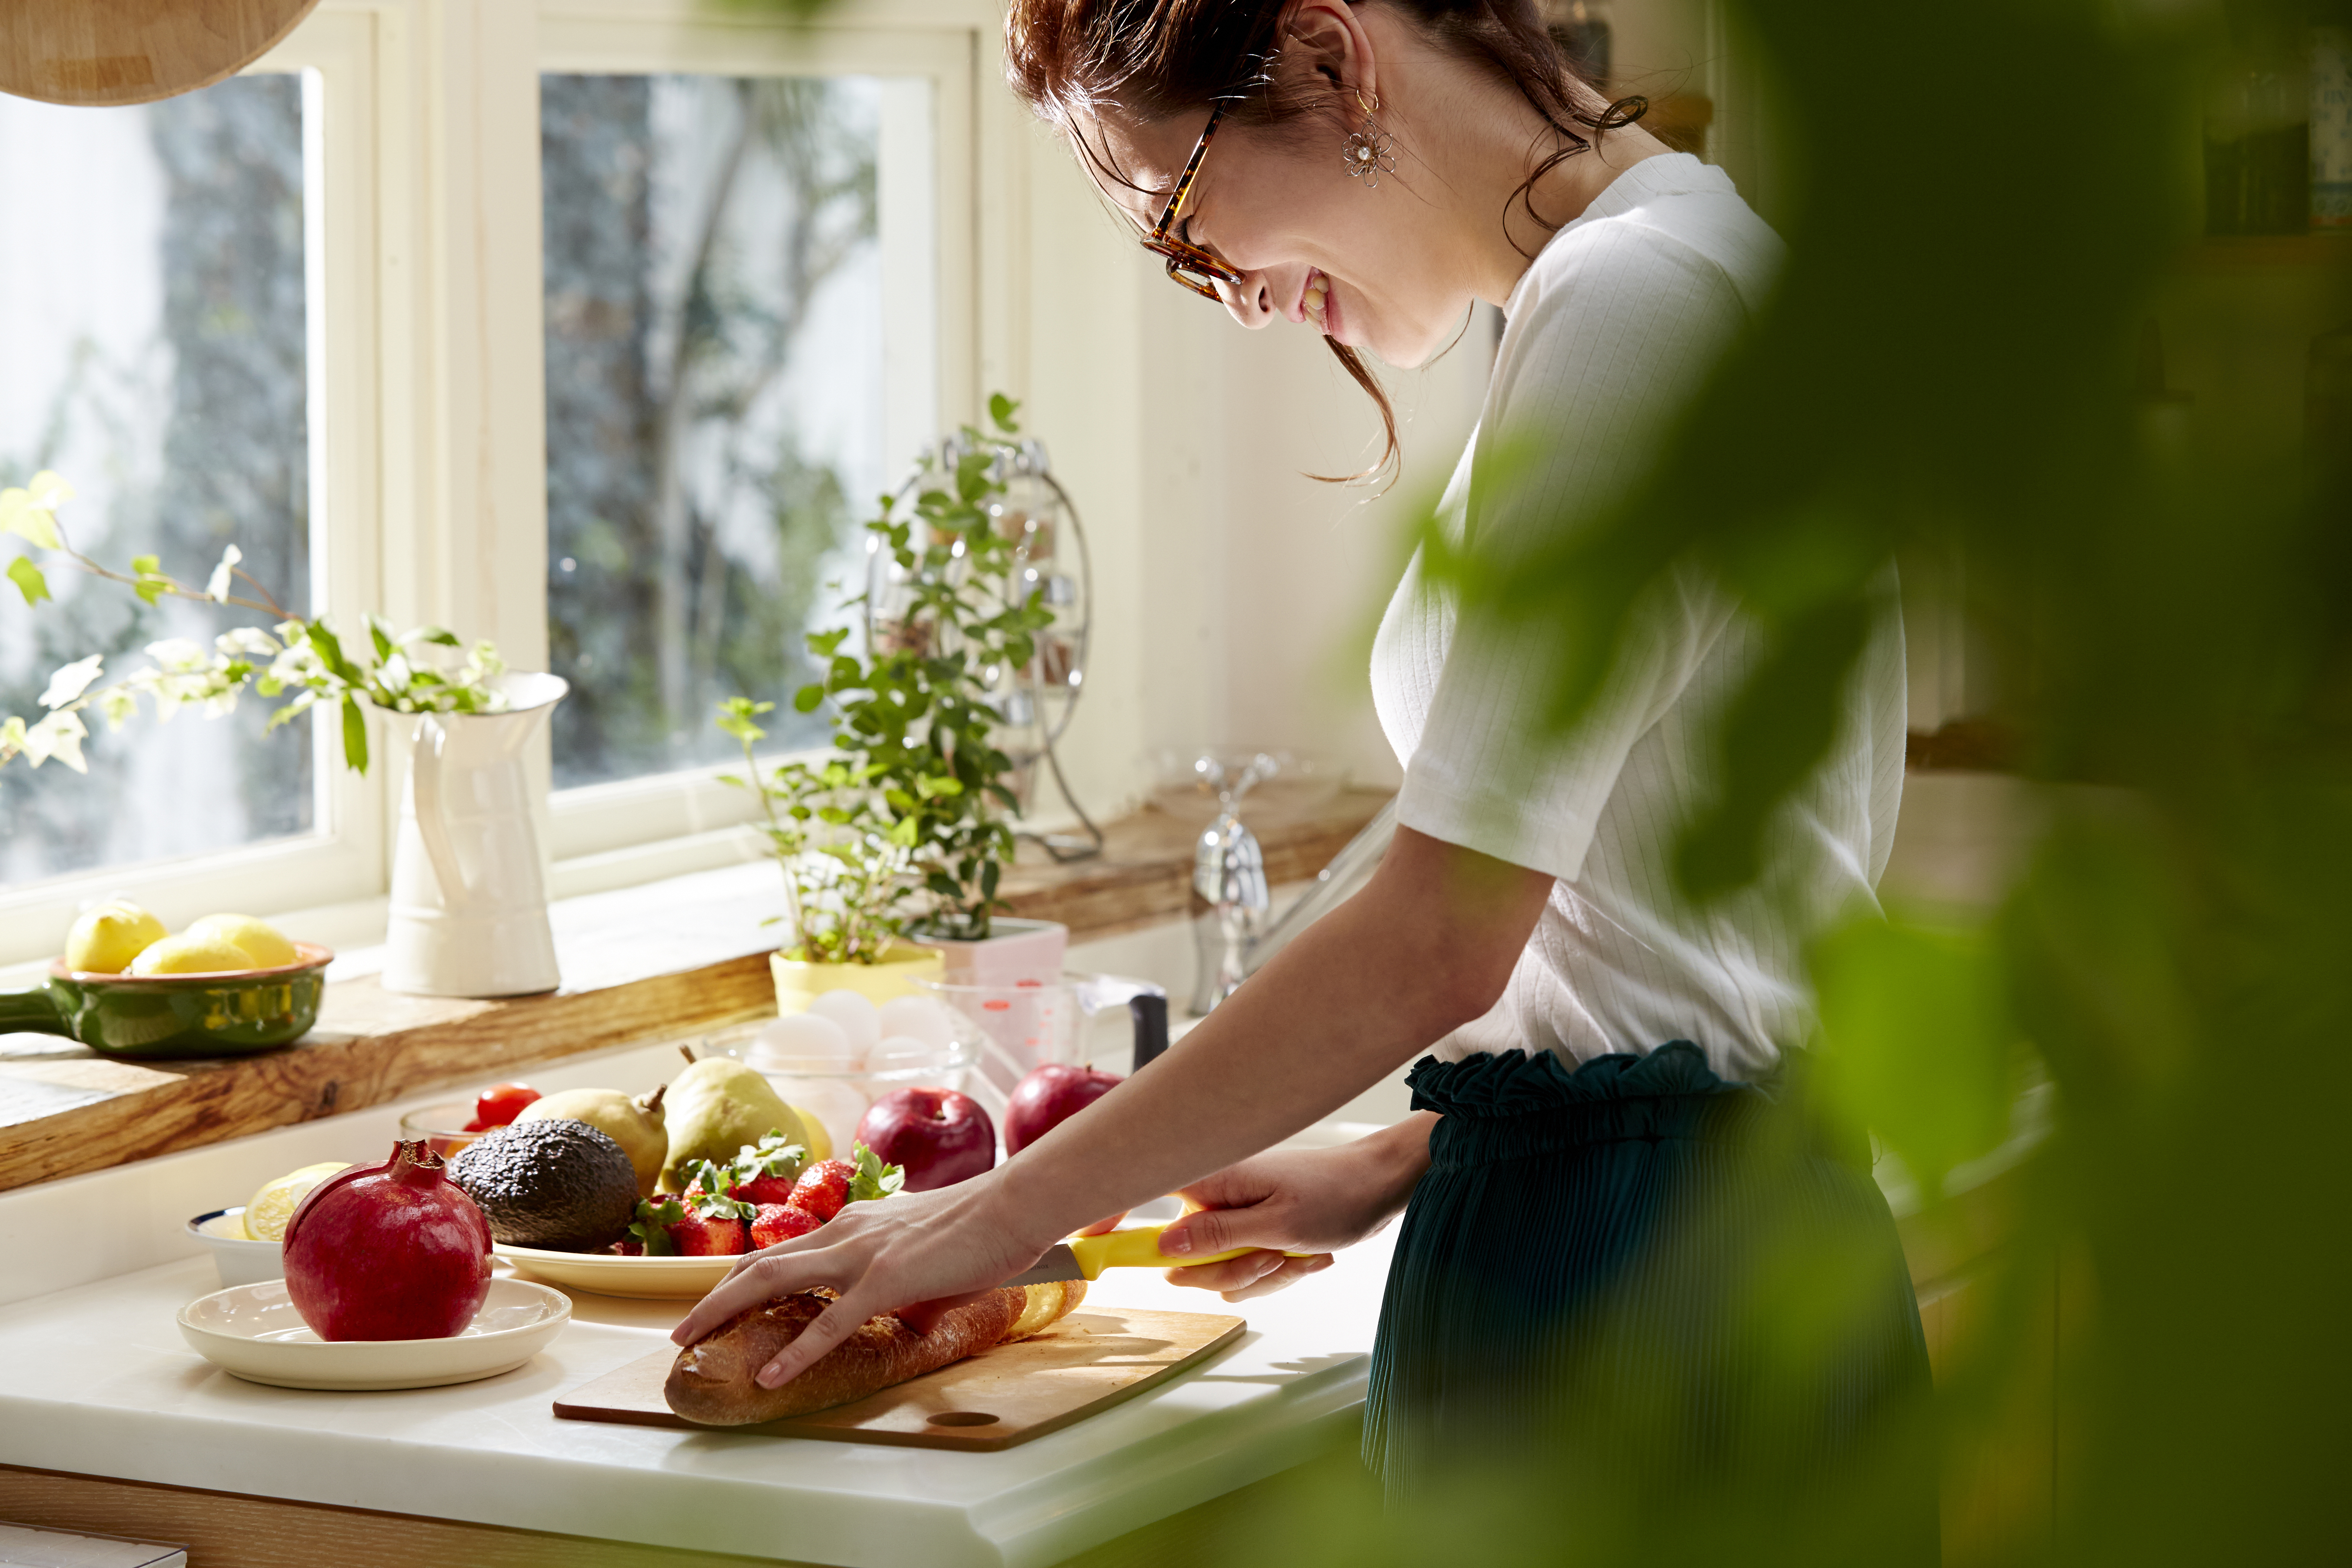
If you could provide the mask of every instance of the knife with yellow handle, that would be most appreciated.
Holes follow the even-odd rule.
[[[1016,1286],[1098,1278],[1106,1268],[1189,1268],[1221,1262],[1263,1249],[1252,1247],[1234,1248],[1203,1256],[1160,1254],[1158,1244],[1166,1226],[1153,1226],[1116,1230],[1095,1236],[1077,1237],[1050,1248],[1034,1267],[1003,1283]],[[1287,1253],[1288,1257],[1309,1257],[1313,1254]]]

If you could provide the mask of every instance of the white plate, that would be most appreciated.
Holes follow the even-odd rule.
[[[737,1259],[736,1256],[698,1257],[638,1257],[554,1251],[497,1244],[493,1251],[519,1269],[555,1285],[606,1295],[646,1300],[699,1299],[727,1277]]]
[[[520,1365],[552,1340],[571,1317],[571,1302],[560,1292],[529,1281],[496,1278],[473,1321],[456,1337],[404,1341],[321,1342],[304,1322],[280,1279],[235,1287],[195,1300],[181,1309],[177,1319],[183,1335],[198,1352],[240,1379],[284,1387],[346,1391],[433,1387],[489,1377]]]

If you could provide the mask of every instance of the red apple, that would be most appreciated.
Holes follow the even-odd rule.
[[[857,1126],[855,1139],[873,1150],[884,1163],[905,1168],[905,1191],[926,1191],[957,1183],[989,1170],[995,1161],[995,1130],[983,1107],[961,1092],[929,1088],[909,1088],[894,1090],[873,1101]]]
[[[1124,1079],[1118,1075],[1087,1067],[1049,1063],[1034,1069],[1022,1080],[1009,1100],[1006,1112],[1005,1141],[1008,1154],[1016,1153],[1065,1120],[1081,1110]]]
[[[400,1142],[385,1163],[343,1171],[312,1190],[296,1209],[286,1228],[282,1247],[288,1292],[305,1322],[324,1341],[407,1340],[456,1336],[473,1320],[487,1294],[491,1277],[492,1240],[487,1219],[469,1195],[446,1178],[443,1160],[422,1141]]]

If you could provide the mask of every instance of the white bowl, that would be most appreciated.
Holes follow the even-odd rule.
[[[698,1300],[727,1277],[740,1255],[706,1256],[629,1256],[612,1254],[562,1252],[497,1244],[494,1252],[519,1269],[566,1289],[639,1300]]]
[[[187,1231],[212,1253],[222,1287],[233,1287],[284,1278],[283,1256],[280,1242],[250,1238],[242,1233],[243,1205],[201,1215],[187,1222]]]
[[[523,1364],[553,1339],[571,1317],[571,1300],[559,1291],[530,1281],[494,1278],[484,1303],[471,1323],[456,1337],[420,1340],[323,1342],[304,1323],[282,1280],[236,1286],[198,1299],[181,1308],[177,1321],[184,1338],[200,1354],[242,1380],[284,1387],[339,1391],[383,1390],[432,1387],[488,1378]]]

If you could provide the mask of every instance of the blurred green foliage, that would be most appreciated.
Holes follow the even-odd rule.
[[[1857,919],[1814,946],[1823,1034],[1796,1091],[1901,1155],[1924,1205],[1906,1228],[1916,1256],[1979,1257],[1938,1349],[1948,1563],[2311,1563],[2352,1557],[2337,1495],[2352,1362],[2334,1325],[2347,1280],[2344,1113],[2352,1082],[2352,432],[2315,423],[2304,441],[2236,439],[2230,408],[2199,405],[2184,437],[2134,367],[2152,312],[2196,260],[2200,88],[2250,25],[2294,35],[2315,17],[2302,5],[1997,4],[1966,12],[1822,0],[1735,0],[1726,9],[1771,79],[1780,155],[1799,191],[1782,223],[1792,254],[1777,299],[1702,394],[1644,485],[1610,514],[1567,519],[1540,569],[1461,576],[1473,604],[1559,628],[1559,721],[1571,723],[1600,684],[1635,595],[1678,562],[1712,569],[1769,631],[1773,651],[1725,721],[1726,793],[1683,839],[1680,869],[1695,896],[1724,894],[1753,877],[1757,827],[1828,744],[1878,569],[1892,555],[1962,561],[1977,654],[2003,673],[1996,719],[2047,812],[2032,855],[1996,911],[1970,926],[1948,913]],[[1558,1493],[1486,1512],[1507,1560],[1697,1562],[1709,1553],[1679,1509],[1643,1512],[1631,1531],[1585,1529]],[[1712,1514],[1769,1528],[1764,1556],[1791,1563],[1873,1562],[1866,1523],[1886,1491],[1861,1463],[1795,1525],[1762,1481],[1708,1494]],[[2319,301],[2315,335],[2352,323],[2347,247],[2318,238],[2282,242],[2279,287]],[[2051,1131],[1947,1188],[1947,1173],[2004,1143],[2014,1096],[2037,1060],[2054,1099]],[[1834,1320],[1835,1278],[1822,1272],[1784,1321]]]

